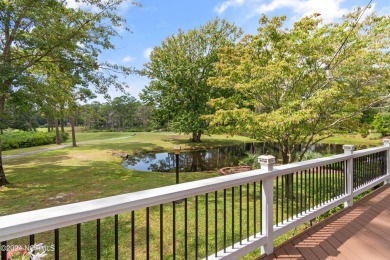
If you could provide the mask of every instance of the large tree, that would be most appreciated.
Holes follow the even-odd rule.
[[[124,85],[116,81],[117,77],[112,74],[107,76],[102,73],[107,70],[111,73],[115,71],[128,72],[127,68],[98,63],[98,56],[102,48],[108,49],[114,47],[111,43],[110,38],[118,35],[116,28],[124,25],[125,20],[116,14],[117,7],[126,0],[80,0],[88,6],[84,9],[68,8],[66,1],[54,0],[41,1],[29,0],[0,1],[0,122],[4,116],[4,108],[9,96],[16,90],[24,88],[33,95],[45,94],[40,87],[47,84],[46,80],[54,71],[64,73],[72,74],[72,87],[82,82],[94,85],[99,93],[105,93],[108,86],[113,85],[120,88]],[[7,183],[2,163],[0,149],[0,186]],[[61,89],[62,85],[52,86]]]
[[[301,159],[310,146],[331,135],[338,130],[353,129],[364,110],[372,106],[384,98],[388,98],[389,80],[389,17],[379,17],[374,14],[368,16],[362,21],[357,21],[362,12],[360,8],[344,16],[339,23],[323,24],[319,14],[315,14],[297,21],[289,29],[283,26],[286,17],[276,17],[269,19],[264,15],[260,20],[260,26],[256,35],[247,35],[236,45],[222,48],[219,54],[220,60],[217,64],[218,75],[209,79],[209,84],[224,89],[235,91],[233,96],[212,99],[209,103],[217,112],[205,117],[215,131],[234,134],[249,133],[259,140],[275,142],[282,156],[283,164]],[[326,67],[331,69],[334,78],[326,78]]]
[[[160,46],[154,48],[150,56],[150,61],[144,65],[144,69],[140,74],[148,76],[151,80],[150,84],[143,91],[141,98],[149,104],[155,107],[154,113],[158,114],[160,120],[169,122],[171,129],[177,132],[192,133],[192,141],[199,142],[202,134],[207,128],[207,122],[199,117],[209,113],[211,109],[206,106],[207,101],[211,98],[220,96],[220,92],[207,84],[208,77],[216,75],[215,64],[218,60],[217,51],[220,47],[227,46],[232,46],[241,33],[240,29],[224,20],[215,19],[200,27],[186,32],[180,30],[176,35],[172,35],[162,42]]]

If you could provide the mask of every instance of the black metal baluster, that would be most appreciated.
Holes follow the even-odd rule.
[[[7,243],[8,242],[4,241],[2,242],[1,243],[1,248],[2,246],[1,255],[1,260],[7,260]]]
[[[367,156],[363,157],[362,158],[362,163],[361,161],[362,169],[359,173],[359,181],[357,187],[360,187],[362,184],[363,177],[362,177],[365,172],[365,169],[367,165]]]
[[[291,190],[290,189],[290,178],[289,174],[288,174],[284,176],[286,179],[286,210],[287,214],[286,218],[286,222],[288,222],[289,216],[289,202]]]
[[[208,224],[209,226],[208,219],[209,221],[208,214],[208,193],[206,193],[205,198],[205,247],[206,259],[208,259],[208,247],[209,243],[208,242],[209,239],[208,234]]]
[[[367,155],[365,159],[365,165],[364,163],[365,168],[363,172],[362,171],[361,185],[359,186],[363,186],[364,185],[366,176],[369,171],[369,170],[371,163],[371,159],[370,155]]]
[[[282,225],[284,222],[284,178],[286,177],[282,176],[281,177],[282,186],[281,195],[281,211]]]
[[[294,173],[291,173],[291,219],[295,218],[294,217]],[[290,176],[289,177],[290,179]]]
[[[314,197],[315,193],[315,168],[311,168],[313,169],[310,169],[311,173],[312,185],[311,184],[312,192],[312,207],[314,210],[315,206],[315,195]]]
[[[263,213],[262,208],[262,196],[263,198],[262,191],[262,181],[260,181],[260,190],[259,195],[260,193],[260,201],[259,199],[260,208],[259,206],[260,212],[260,216],[259,214],[260,218],[259,220],[260,224],[260,232],[261,236],[263,233],[262,218],[263,215],[261,214]]]
[[[33,234],[29,236],[29,245],[32,246],[35,244],[35,238],[34,234]]]
[[[239,188],[239,194],[240,192],[239,201],[240,199],[239,204],[240,202],[239,209],[239,216],[240,220],[239,221],[239,242],[241,246],[242,242],[242,185],[240,185]]]
[[[253,199],[254,197],[253,202],[254,202],[253,205],[254,211],[253,209],[254,223],[253,221],[254,225],[254,236],[256,239],[256,234],[257,232],[256,227],[257,223],[256,214],[257,216],[256,205],[256,182],[254,182],[253,185]]]
[[[330,178],[330,188],[329,199],[332,200],[334,199],[335,195],[334,196],[335,192],[335,185],[334,178],[333,169],[328,167],[329,168],[328,170]]]
[[[311,184],[311,169],[309,169],[308,176],[308,187],[309,199],[308,197],[309,210],[310,212],[312,201],[311,202],[312,198],[311,200],[312,196],[312,190],[313,186]]]
[[[364,160],[366,158],[362,157],[360,159],[360,169],[357,173],[357,183],[356,188],[360,187],[361,183],[361,175],[364,171],[364,169],[365,165]]]
[[[367,184],[369,181],[374,179],[375,177],[374,165],[375,159],[375,154],[371,154],[370,156],[372,160],[370,160],[369,167],[370,168],[368,172],[367,173],[365,180],[365,184]]]
[[[185,237],[184,244],[184,251],[185,259],[189,258],[188,257],[188,200],[189,199],[185,198],[185,206],[184,211],[185,209],[184,215],[185,213],[184,226],[184,233]]]
[[[365,165],[364,160],[365,158],[364,157],[360,157],[361,160],[359,161],[361,161],[360,166],[361,169],[357,172],[357,183],[356,188],[360,187],[361,183],[361,174],[364,173],[364,169]]]
[[[303,210],[303,172],[300,172],[300,212],[302,216]]]
[[[372,179],[374,179],[378,177],[377,165],[378,161],[377,154],[379,153],[375,153],[374,155],[373,153],[373,160],[371,168],[372,170]]]
[[[276,226],[278,226],[279,220],[279,216],[278,218],[279,212],[279,179],[277,175],[276,180]]]
[[[226,192],[227,193],[226,189],[224,189],[224,203],[223,201],[224,205],[224,221],[223,219],[224,225],[224,253],[226,253],[226,233],[227,231],[226,228],[227,230],[226,225],[227,227],[226,222],[226,211],[227,207],[226,202],[226,194],[227,196]]]
[[[172,236],[172,245],[173,255],[173,259],[176,259],[176,203],[174,200],[172,203],[173,210],[172,211],[172,223],[173,227]]]
[[[215,239],[215,247],[214,249],[215,253],[215,257],[217,257],[218,247],[218,193],[219,192],[215,191],[215,204],[214,209],[215,229],[215,235],[214,233]]]
[[[347,187],[346,186],[346,172],[347,168],[345,164],[341,162],[339,162],[339,167],[342,169],[339,171],[340,177],[341,190],[342,194],[346,194],[345,193]]]
[[[100,219],[97,219],[96,227],[97,229],[97,259],[99,260],[101,257],[101,242],[100,229],[101,223]]]
[[[319,203],[319,185],[318,187],[319,181],[319,174],[318,167],[315,168],[316,174],[315,173],[316,177],[316,207],[318,207]]]
[[[250,215],[249,208],[250,207],[249,204],[249,184],[248,182],[246,190],[247,192],[246,197],[247,195],[247,201],[246,205],[247,209],[247,241],[249,242],[249,216]]]
[[[232,211],[231,209],[232,213],[232,228],[231,226],[232,230],[232,248],[234,248],[234,224],[235,226],[234,217],[234,205],[235,207],[234,202],[234,187],[232,187]]]
[[[322,204],[325,204],[326,200],[326,187],[327,189],[326,183],[326,179],[325,170],[324,166],[321,166],[320,172],[322,172]]]
[[[322,176],[323,179],[322,184],[322,199],[323,203],[321,204],[325,204],[326,200],[326,195],[327,183],[327,179],[326,179],[327,177],[325,171],[325,167],[323,166],[321,166]]]
[[[131,252],[132,260],[135,260],[135,212],[133,211],[131,211]]]
[[[119,258],[119,222],[118,215],[115,215],[114,218],[114,225],[115,241],[115,259],[118,260]]]
[[[196,196],[195,199],[195,259],[198,259],[198,201],[199,203],[198,199],[198,196]]]
[[[359,187],[363,186],[365,177],[365,175],[369,166],[370,162],[369,163],[370,157],[368,156],[369,155],[365,156],[363,163],[362,161],[363,165],[363,171],[361,173],[360,183]]]
[[[81,260],[81,225],[80,223],[76,225],[77,233],[77,260]]]
[[[319,167],[319,205],[322,205],[323,203],[323,195],[322,197],[323,189],[323,185],[324,187],[323,180],[322,167]],[[318,168],[317,166],[317,170],[318,172]],[[317,181],[318,183],[318,180]]]
[[[342,194],[341,184],[341,180],[342,176],[340,176],[341,170],[339,168],[337,163],[334,163],[335,171],[336,182],[337,186],[337,190],[338,196],[341,196]]]
[[[372,157],[372,161],[370,161],[370,171],[368,173],[365,183],[366,184],[371,180],[372,180],[376,177],[376,173],[374,169],[375,159],[375,154],[372,154],[371,157]]]
[[[295,182],[296,186],[296,202],[295,200],[296,204],[295,202],[296,212],[296,217],[298,217],[299,206],[298,189],[298,173],[299,172],[295,173],[295,178],[296,176],[295,180],[296,184]]]
[[[59,241],[59,229],[55,229],[54,231],[55,239],[54,238],[55,242],[55,260],[59,260],[60,259],[59,252],[60,254]]]
[[[329,200],[333,200],[334,196],[334,180],[333,176],[334,177],[332,173],[332,169],[328,167],[330,166],[328,164],[327,170],[330,183],[329,186],[330,184],[329,189],[330,187],[329,196]]]
[[[149,207],[146,207],[146,259],[149,259],[150,255],[150,238],[149,240],[150,232],[150,211]]]
[[[163,246],[164,248],[163,241],[163,229],[164,231],[163,227],[164,219],[163,204],[160,204],[160,259],[163,259],[164,254],[163,253]]]
[[[304,202],[305,214],[307,211],[307,200],[309,197],[307,194],[307,170],[305,170],[304,174],[304,178],[305,182],[304,180],[305,185],[304,190],[305,198]]]

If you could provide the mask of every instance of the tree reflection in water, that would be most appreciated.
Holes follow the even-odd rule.
[[[179,157],[179,164],[180,172],[188,172],[211,171],[217,170],[224,167],[235,166],[239,165],[239,160],[245,157],[247,152],[254,153],[259,155],[264,154],[271,154],[278,158],[280,154],[272,143],[247,143],[242,145],[218,148],[201,151],[194,151],[182,152]],[[134,170],[157,172],[174,172],[176,167],[175,156],[173,153],[158,153],[152,154],[146,154],[136,155],[125,160],[122,165],[126,168]],[[342,145],[319,144],[310,148],[312,150],[323,154],[338,153],[343,153]]]

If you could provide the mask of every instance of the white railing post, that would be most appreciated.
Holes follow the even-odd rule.
[[[346,162],[344,170],[346,174],[345,175],[345,194],[349,197],[347,201],[344,203],[344,207],[351,207],[353,204],[353,194],[352,196],[353,190],[353,158],[349,158]],[[343,145],[344,153],[345,154],[353,154],[353,151],[355,146],[353,145]]]
[[[262,223],[262,229],[267,238],[267,242],[261,247],[261,254],[271,254],[273,251],[273,191],[273,177],[265,177],[262,182],[262,217],[261,215]],[[264,174],[273,170],[273,166],[275,162],[275,157],[270,155],[263,155],[258,157],[258,160],[261,165],[261,169],[263,169],[266,171]]]
[[[386,159],[385,157],[386,161],[387,169],[387,174],[386,174],[388,178],[384,181],[384,184],[390,184],[390,139],[383,139],[384,146],[388,147],[388,150],[386,152]]]

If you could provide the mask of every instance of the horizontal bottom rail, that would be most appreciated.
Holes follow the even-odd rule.
[[[256,234],[256,237],[252,236],[234,244],[234,248],[231,246],[218,252],[216,257],[215,254],[208,256],[207,260],[218,260],[216,259],[233,260],[238,259],[243,256],[259,248],[266,243],[267,239],[266,235],[262,235],[260,233]]]
[[[276,238],[301,225],[305,223],[310,221],[312,219],[319,216],[332,209],[342,204],[346,201],[348,200],[348,196],[344,195],[343,196],[339,196],[339,197],[332,200],[328,201],[328,203],[310,210],[309,211],[305,213],[301,213],[298,217],[294,217],[294,219],[286,220],[288,221],[283,223],[278,223],[278,226],[274,225],[274,238]]]
[[[376,179],[371,181],[370,183],[363,186],[359,187],[355,190],[353,191],[352,196],[355,197],[374,187],[382,183],[388,179],[389,177],[387,174]]]

